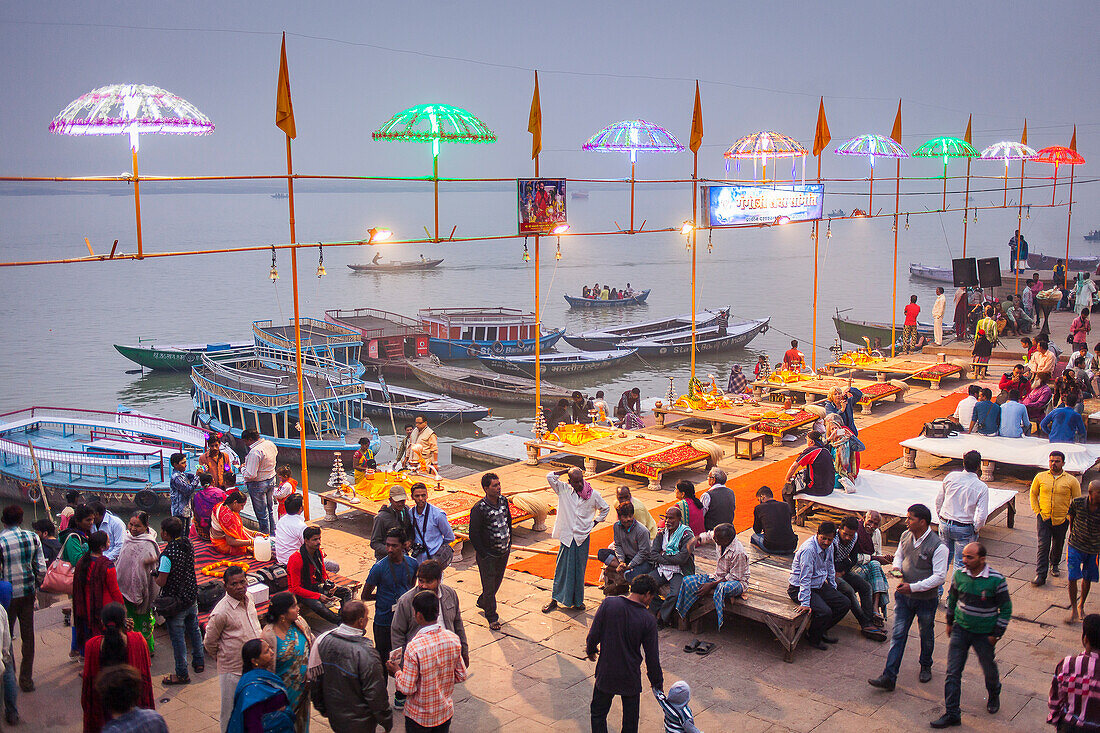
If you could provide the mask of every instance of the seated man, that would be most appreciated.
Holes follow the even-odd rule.
[[[1027,396],[1022,398],[1021,403],[1027,410],[1031,421],[1037,423],[1042,421],[1045,411],[1053,396],[1053,391],[1049,384],[1049,378],[1046,374],[1038,376]]]
[[[337,597],[332,594],[333,586],[329,583],[325,563],[324,554],[321,550],[321,530],[317,527],[309,526],[303,532],[304,541],[299,551],[291,555],[287,563],[287,578],[290,592],[294,593],[300,604],[330,623],[339,624],[340,620],[338,615],[329,609],[328,605]],[[347,600],[350,594],[340,600]]]
[[[959,402],[952,417],[967,430],[972,422],[974,408],[979,400],[982,388],[976,384],[971,384],[968,388],[968,396],[964,398]]]
[[[722,629],[724,606],[728,598],[741,596],[745,591],[750,575],[749,561],[744,547],[737,539],[734,524],[724,523],[718,525],[714,530],[703,532],[688,543],[688,551],[692,551],[697,545],[713,543],[718,549],[717,567],[713,576],[706,574],[695,574],[684,578],[676,600],[676,610],[682,618],[686,618],[691,607],[701,597],[712,593],[717,616],[718,628]]]
[[[1020,397],[1026,397],[1031,388],[1031,384],[1025,375],[1025,368],[1023,364],[1016,364],[1010,373],[1004,373],[1000,379],[998,387],[999,387],[998,402],[1002,404],[1008,399],[1008,393],[1015,388],[1019,393]]]
[[[991,436],[999,435],[1001,413],[1000,406],[993,401],[991,388],[982,388],[979,402],[975,405],[971,423],[968,427],[968,432]]]
[[[653,568],[648,561],[649,552],[651,544],[649,532],[640,521],[635,520],[634,503],[622,502],[616,508],[618,519],[613,526],[613,541],[610,547],[597,551],[597,558],[605,564],[603,575],[604,582],[603,587],[606,595],[624,594],[634,576],[649,573]]]
[[[801,494],[816,496],[826,496],[832,493],[835,487],[836,476],[833,456],[826,443],[824,437],[821,433],[811,430],[807,435],[807,447],[792,464],[785,479],[784,497],[794,510],[794,495]]]
[[[667,584],[670,588],[668,594],[659,605],[655,600],[651,610],[657,614],[659,627],[668,626],[684,576],[693,575],[695,570],[694,559],[689,546],[695,535],[683,520],[681,510],[674,505],[668,508],[665,515],[665,526],[659,531],[651,544],[649,561],[655,568],[649,573],[660,586]]]
[[[871,510],[866,512],[857,532],[856,560],[850,571],[865,580],[871,587],[874,616],[882,619],[884,624],[890,588],[882,565],[893,563],[893,556],[883,553],[880,527],[882,523],[881,515],[877,511]]]
[[[1031,429],[1031,421],[1028,415],[1027,408],[1019,402],[1020,394],[1018,390],[1014,388],[1008,391],[1008,400],[1001,407],[1000,427],[998,433],[1002,437],[1018,438],[1028,435]]]
[[[848,515],[844,517],[833,545],[836,588],[850,600],[851,612],[859,624],[863,635],[870,639],[881,642],[886,640],[887,634],[878,626],[883,622],[880,618],[877,625],[871,585],[860,575],[852,572],[852,567],[856,564],[859,522],[856,517]]]
[[[798,549],[792,562],[788,591],[790,598],[802,608],[809,610],[812,615],[805,637],[809,645],[820,650],[827,649],[826,643],[836,643],[838,639],[826,633],[849,612],[851,604],[847,597],[837,590],[833,550],[836,528],[832,522],[827,521],[820,524],[816,535],[806,540]]]
[[[797,537],[793,530],[791,522],[792,518],[790,504],[775,500],[771,488],[763,485],[756,493],[758,504],[754,509],[753,534],[750,539],[750,543],[769,554],[792,555],[797,547]]]
[[[1040,430],[1048,435],[1050,442],[1056,442],[1073,443],[1079,435],[1082,443],[1087,441],[1087,431],[1081,415],[1070,406],[1062,405],[1051,411],[1040,423]]]
[[[645,527],[651,540],[656,535],[657,531],[656,523],[652,515],[641,500],[633,496],[629,486],[621,485],[616,488],[616,499],[618,503],[632,503],[634,510],[634,519]]]

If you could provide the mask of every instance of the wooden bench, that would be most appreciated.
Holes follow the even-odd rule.
[[[735,615],[765,624],[784,648],[784,661],[793,663],[793,652],[809,624],[812,615],[807,611],[801,609],[791,600],[787,593],[790,570],[790,559],[769,556],[750,546],[747,550],[750,558],[750,578],[745,594],[741,597],[728,600],[724,611],[727,625],[731,616]],[[715,613],[713,596],[708,594],[693,605],[686,618],[680,618],[678,628],[685,631],[689,626],[693,633],[698,633],[702,620]]]
[[[734,457],[752,460],[757,457],[764,457],[766,440],[768,436],[757,432],[747,432],[732,436],[734,447]]]

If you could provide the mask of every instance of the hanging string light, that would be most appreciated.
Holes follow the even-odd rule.
[[[555,257],[556,260],[561,260],[562,258],[561,246],[560,237],[557,237],[557,245]]]
[[[525,237],[522,256],[522,262],[526,263],[530,262],[530,256],[528,248],[527,240]]]
[[[713,253],[713,243],[712,239],[713,233],[713,229],[708,228],[708,245],[707,249],[708,253]]]
[[[826,239],[831,239],[831,218],[827,223]]]
[[[323,245],[320,241],[318,244],[319,250],[319,262],[316,273],[318,278],[319,279],[327,274],[326,271],[323,260]]]
[[[269,274],[270,280],[274,283],[279,279],[279,275],[277,267],[276,252],[274,245],[272,245],[271,250],[272,261]]]
[[[1030,219],[1030,206],[1032,205],[1026,205],[1026,219]]]
[[[905,229],[908,230],[910,226],[909,219],[909,214],[906,215],[905,225]]]

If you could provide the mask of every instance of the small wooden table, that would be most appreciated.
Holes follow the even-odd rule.
[[[839,372],[853,372],[858,371],[874,373],[880,382],[885,381],[888,374],[901,374],[905,377],[928,382],[931,389],[939,389],[941,380],[950,377],[963,377],[967,369],[951,363],[927,362],[898,357],[882,359],[854,365],[841,362],[830,363],[824,368],[835,375]]]
[[[756,381],[752,386],[759,391],[770,389],[773,393],[783,391],[795,395],[800,395],[808,401],[810,397],[826,397],[833,388],[845,389],[851,385],[865,394],[859,402],[862,414],[870,414],[874,404],[889,397],[894,397],[897,402],[902,403],[905,389],[891,383],[854,379],[846,379],[835,377],[815,377],[810,379],[785,383],[773,381]]]
[[[722,425],[730,425],[751,427],[759,432],[779,440],[788,433],[797,431],[811,424],[819,417],[802,409],[791,416],[771,403],[721,406],[705,410],[701,410],[683,406],[669,406],[658,403],[653,410],[658,427],[663,427],[666,421],[666,416],[670,415],[710,422],[712,433],[720,433]]]
[[[765,457],[765,443],[768,436],[761,433],[753,432],[748,432],[733,436],[734,448],[734,457],[752,460],[757,457]]]

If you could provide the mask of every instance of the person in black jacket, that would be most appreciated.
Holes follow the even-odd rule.
[[[381,508],[373,521],[370,544],[374,551],[376,559],[381,559],[387,555],[385,540],[390,529],[399,528],[404,532],[404,536],[411,539],[406,541],[406,552],[410,548],[413,535],[413,528],[411,514],[406,507],[408,496],[403,486],[396,484],[389,487],[389,504]]]
[[[486,472],[480,480],[485,496],[472,507],[470,514],[470,541],[474,548],[483,591],[475,604],[483,610],[490,629],[495,631],[501,628],[497,610],[496,594],[502,582],[509,558],[512,536],[510,502],[501,493],[500,479],[495,473]]]
[[[788,503],[775,500],[772,489],[763,485],[756,493],[758,504],[754,509],[753,533],[750,539],[751,544],[770,554],[793,555],[797,547],[798,541],[791,525],[792,517],[790,507]]]

